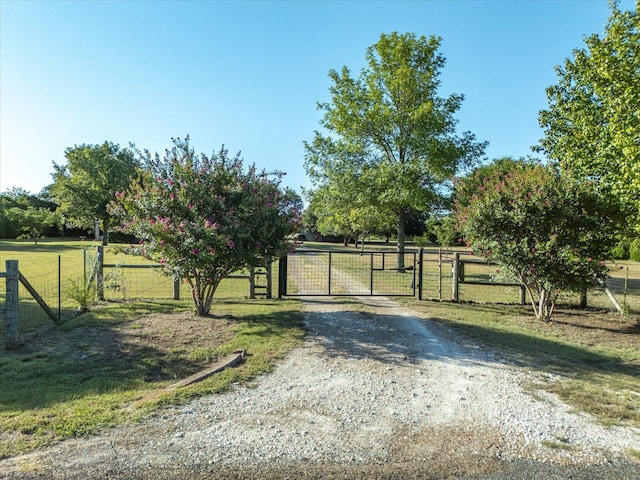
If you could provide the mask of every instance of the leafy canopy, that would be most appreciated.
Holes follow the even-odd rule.
[[[93,228],[95,218],[102,223],[103,241],[106,245],[111,217],[107,207],[114,198],[115,193],[126,189],[135,176],[139,165],[133,149],[121,148],[116,144],[105,142],[101,145],[80,145],[65,150],[67,165],[59,165],[54,162],[53,184],[51,188],[51,194],[60,207],[61,212],[71,224],[84,228]]]
[[[30,205],[25,207],[14,207],[8,210],[8,215],[9,220],[14,222],[20,227],[22,234],[17,238],[27,238],[33,240],[36,245],[38,240],[43,237],[46,229],[57,225],[61,222],[61,218],[58,212],[52,211],[46,208],[36,207]]]
[[[468,178],[460,180],[456,188],[455,214],[461,231],[474,252],[499,265],[500,276],[519,280],[527,290],[537,318],[550,319],[558,292],[562,290],[580,290],[605,278],[608,270],[605,264],[616,241],[615,234],[619,227],[619,209],[616,201],[601,190],[596,182],[579,179],[561,173],[552,166],[544,166],[531,161],[519,161],[504,159],[494,165],[481,168]]]
[[[175,138],[173,147],[167,151],[164,158],[148,153],[138,177],[128,190],[116,193],[118,201],[110,207],[123,223],[122,229],[141,241],[132,251],[166,266],[167,273],[183,279],[190,285],[196,313],[203,316],[209,313],[215,291],[221,280],[243,267],[263,265],[290,249],[290,237],[297,227],[301,202],[299,196],[290,190],[280,188],[280,174],[269,174],[257,171],[254,165],[245,168],[239,154],[231,158],[224,147],[211,156],[195,154],[187,138],[183,141]]]
[[[456,134],[457,121],[454,115],[459,109],[464,97],[455,93],[444,99],[438,96],[439,76],[446,60],[439,52],[441,39],[437,37],[417,37],[412,33],[401,34],[395,33],[383,34],[377,43],[368,48],[366,55],[367,67],[362,69],[358,78],[354,78],[346,66],[340,71],[329,71],[331,101],[317,104],[325,112],[321,124],[329,135],[316,132],[313,140],[305,145],[305,167],[314,185],[333,192],[340,190],[342,195],[333,195],[327,210],[335,210],[339,217],[344,217],[347,210],[362,211],[373,207],[383,216],[392,215],[397,226],[399,250],[404,250],[406,213],[410,208],[423,213],[441,201],[442,187],[459,170],[483,154],[486,143],[477,143],[471,133]]]
[[[640,2],[636,3],[636,11],[620,11],[616,2],[611,2],[611,13],[602,36],[594,34],[585,39],[585,48],[573,50],[573,57],[565,60],[564,65],[556,67],[559,83],[546,89],[550,107],[540,113],[539,122],[544,131],[545,136],[540,142],[539,150],[558,162],[563,169],[572,171],[574,175],[598,180],[614,195],[618,196],[631,210],[636,226],[640,227],[640,18],[639,11]]]

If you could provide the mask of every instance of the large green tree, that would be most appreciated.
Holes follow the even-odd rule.
[[[70,224],[82,228],[93,229],[97,219],[103,232],[103,244],[107,243],[111,219],[107,206],[114,198],[115,193],[126,189],[135,177],[139,164],[133,148],[122,148],[118,145],[110,142],[105,142],[100,145],[79,145],[65,150],[67,165],[59,165],[54,162],[53,183],[50,188],[50,193],[58,204],[61,212]]]
[[[456,134],[457,120],[454,115],[459,109],[464,97],[456,93],[444,98],[438,96],[439,76],[446,60],[439,52],[441,38],[432,36],[428,38],[409,33],[400,33],[382,34],[377,43],[368,48],[366,55],[367,65],[356,79],[345,65],[340,72],[333,70],[329,71],[331,101],[317,104],[324,114],[321,124],[327,134],[316,132],[313,140],[305,143],[305,168],[315,186],[344,190],[344,195],[355,211],[372,207],[382,212],[392,212],[396,221],[399,253],[404,251],[406,216],[411,209],[424,213],[440,202],[444,185],[464,166],[469,165],[483,154],[486,144],[477,142],[471,133]],[[335,207],[344,210],[344,203]],[[400,269],[403,256],[399,254]]]
[[[553,166],[545,166],[534,162],[503,159],[498,163],[479,169],[472,175],[460,181],[456,188],[455,216],[465,239],[477,254],[500,266],[500,277],[518,280],[527,290],[537,319],[550,319],[558,292],[562,290],[581,290],[605,278],[608,270],[604,261],[609,259],[619,226],[619,212],[617,199],[604,193],[596,181],[575,178],[561,172]]]
[[[640,17],[638,12],[640,2],[636,3],[636,11],[621,11],[616,2],[611,2],[611,13],[602,36],[594,34],[584,39],[585,47],[574,50],[572,58],[566,59],[563,66],[557,66],[558,83],[546,89],[550,107],[540,113],[539,122],[544,129],[545,136],[540,142],[539,150],[558,162],[563,169],[572,171],[574,175],[600,180],[602,186],[607,188],[630,207],[636,226],[640,226]]]

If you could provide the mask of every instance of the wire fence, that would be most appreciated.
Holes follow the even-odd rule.
[[[19,270],[62,323],[76,316],[84,301],[92,303],[96,293],[90,286],[96,255],[94,249],[75,250],[56,255],[48,252],[30,252],[28,256],[20,259]],[[457,273],[461,282],[454,282],[454,252],[430,249],[424,252],[422,268],[422,299],[451,301],[455,283],[457,283],[457,301],[512,304],[523,303],[521,286],[499,283],[497,267],[482,262],[471,255],[459,252],[462,271]],[[104,301],[124,301],[138,299],[175,299],[174,279],[160,268],[127,268],[133,262],[149,266],[149,262],[133,257],[117,258],[107,255],[106,262],[113,266],[104,268],[103,279]],[[624,312],[640,313],[640,264],[631,261],[613,264],[606,286],[589,289],[585,299],[580,293],[563,292],[558,299],[558,305],[615,310],[614,300]],[[19,301],[20,337],[22,342],[54,326],[53,321],[21,283],[18,290]],[[238,272],[232,278],[223,280],[216,293],[216,298],[241,299],[251,297],[247,272]],[[319,292],[326,290],[316,283],[323,281],[310,277],[314,264],[298,253],[296,268],[297,290],[304,287],[307,278]],[[5,345],[6,327],[5,315],[6,293],[5,278],[0,278],[0,343]],[[187,284],[181,283],[178,287],[179,298],[190,299],[190,291]],[[279,269],[273,268],[272,286],[279,286]],[[409,293],[414,286],[411,273],[405,275],[410,283],[404,286]],[[4,271],[6,258],[0,255],[0,271]],[[357,272],[353,268],[345,274],[355,277]],[[384,285],[375,284],[375,291],[384,290]],[[363,278],[362,282],[369,286],[370,280]],[[274,287],[273,296],[279,295],[278,289]],[[380,269],[377,259],[373,268]]]
[[[50,252],[30,252],[28,256],[20,259],[18,267],[22,275],[60,323],[68,321],[85,309],[97,303],[99,289],[95,283],[96,256],[95,249],[77,250],[53,256]],[[114,301],[169,299],[175,298],[186,299],[192,298],[189,285],[181,282],[175,283],[174,278],[161,268],[139,258],[127,257],[117,262],[109,254],[107,260],[115,263],[106,264],[103,270],[101,293],[105,302]],[[22,344],[34,337],[54,327],[55,323],[36,300],[23,283],[18,282],[18,343]],[[237,299],[247,298],[250,294],[248,272],[238,272],[231,277],[222,281],[216,292],[216,298]],[[7,345],[6,290],[6,278],[0,278],[0,347]],[[262,287],[266,293],[265,279],[261,277],[256,280],[256,288]],[[0,258],[0,272],[5,271],[5,258]]]
[[[625,312],[636,313],[640,312],[640,264],[628,261],[610,264],[609,278],[601,285],[588,289],[587,293],[561,291],[556,303],[560,306],[618,310],[616,304]],[[468,302],[513,304],[522,303],[522,288],[518,285],[507,285],[501,280],[499,266],[489,264],[466,252],[458,252],[462,271],[458,273],[460,280],[457,287],[458,301]],[[423,299],[452,301],[454,289],[454,251],[442,250],[425,250],[423,269]],[[524,297],[524,303],[529,303],[529,297]]]

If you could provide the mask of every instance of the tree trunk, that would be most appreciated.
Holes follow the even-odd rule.
[[[406,235],[405,232],[405,224],[406,222],[404,209],[401,209],[398,214],[398,224],[397,231],[398,235],[397,246],[398,257],[397,266],[398,271],[404,271],[404,256]]]

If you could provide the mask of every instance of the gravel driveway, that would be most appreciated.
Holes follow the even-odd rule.
[[[578,479],[640,479],[640,465],[624,457],[630,448],[640,449],[639,429],[600,426],[586,415],[576,414],[548,393],[525,393],[520,385],[532,381],[532,373],[506,363],[474,345],[460,344],[444,327],[422,319],[388,299],[360,297],[353,300],[305,299],[307,338],[303,346],[292,352],[272,373],[256,379],[251,385],[237,386],[229,393],[199,399],[166,411],[137,425],[115,428],[94,437],[69,441],[41,451],[0,461],[0,478],[107,478],[111,479],[220,478],[369,478]]]

